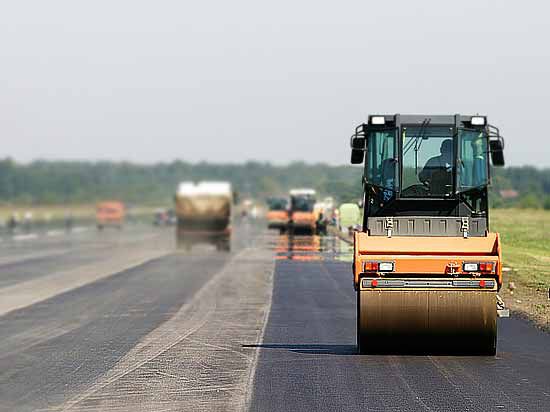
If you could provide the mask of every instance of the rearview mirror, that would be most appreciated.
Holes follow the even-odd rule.
[[[362,164],[364,159],[364,151],[360,150],[352,150],[351,157],[351,164]]]
[[[364,154],[366,139],[363,137],[358,137],[355,135],[351,136],[350,145],[352,149],[351,158],[351,164],[359,164],[363,163],[364,158]]]
[[[365,140],[367,140],[363,137],[352,136],[351,140],[350,141],[350,145],[352,149],[363,150],[365,149]]]
[[[504,156],[503,151],[504,147],[502,138],[497,140],[492,140],[488,143],[490,143],[490,148],[492,164],[495,166],[504,166],[505,164]]]

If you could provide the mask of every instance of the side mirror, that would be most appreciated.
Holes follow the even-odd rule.
[[[492,164],[495,166],[504,166],[505,164],[504,156],[503,152],[504,146],[502,138],[497,140],[490,140],[490,148]]]
[[[359,137],[355,136],[351,136],[350,145],[352,149],[351,156],[351,164],[359,164],[363,163],[364,159],[364,155],[366,140],[364,137]]]

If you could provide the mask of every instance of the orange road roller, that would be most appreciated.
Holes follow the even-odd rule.
[[[292,189],[289,193],[290,199],[289,222],[288,220],[287,230],[290,235],[314,235],[317,231],[317,217],[315,213],[314,208],[316,201],[316,192],[314,189],[306,188],[300,189]]]
[[[488,187],[490,180],[490,164],[504,166],[503,148],[504,142],[497,128],[488,124],[485,115],[369,115],[367,123],[358,126],[351,138],[351,164],[364,164],[364,214],[362,231],[354,233],[353,283],[357,294],[357,340],[359,353],[430,352],[494,355],[496,351],[497,327],[497,293],[502,284],[502,268],[501,245],[498,234],[489,231]]]
[[[289,219],[288,204],[289,203],[287,197],[270,197],[267,199],[268,211],[266,215],[267,224],[269,229],[275,229],[279,230],[281,234],[285,232],[288,224]]]

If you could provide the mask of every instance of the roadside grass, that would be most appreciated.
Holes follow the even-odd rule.
[[[28,212],[32,213],[34,219],[41,219],[50,220],[61,219],[65,217],[66,213],[72,213],[73,217],[90,217],[94,216],[95,210],[94,205],[90,204],[84,204],[80,205],[34,205],[30,206],[20,205],[0,205],[0,220],[5,221],[11,217],[13,213],[17,213],[20,218],[23,218],[24,214]]]
[[[53,220],[63,220],[68,213],[72,214],[73,218],[80,219],[95,219],[95,204],[43,205],[34,205],[30,206],[22,205],[8,205],[4,204],[0,206],[0,223],[5,222],[11,217],[13,213],[17,213],[21,220],[27,212],[32,213],[33,219],[39,221],[44,220],[48,221]],[[148,206],[133,206],[128,212],[133,216],[137,216],[152,215],[156,207]]]
[[[521,317],[527,318],[542,329],[550,332],[550,301],[548,297],[550,285],[550,236],[548,232],[550,228],[550,211],[531,209],[496,209],[491,211],[491,230],[499,232],[501,236],[504,266],[512,269],[503,273],[503,287],[500,292],[501,296],[512,311]],[[510,286],[514,284],[514,289]]]
[[[528,287],[544,290],[550,288],[550,211],[531,209],[493,209],[490,216],[491,220],[491,231],[499,232],[501,237],[504,265],[512,268],[513,270],[509,277],[510,281],[518,282]]]

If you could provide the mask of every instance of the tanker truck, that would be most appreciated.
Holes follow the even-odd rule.
[[[203,243],[215,245],[218,251],[230,251],[231,237],[231,210],[233,198],[231,184],[227,182],[210,182],[206,181],[196,184],[189,182],[183,182],[179,185],[175,199],[175,209],[177,218],[176,239],[178,246],[190,250],[194,244]]]

